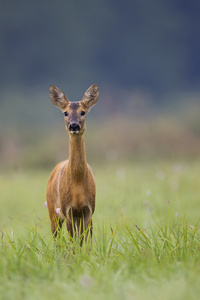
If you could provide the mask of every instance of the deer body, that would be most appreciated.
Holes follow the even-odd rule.
[[[67,229],[73,238],[74,233],[79,234],[91,226],[89,232],[92,237],[92,218],[95,208],[95,181],[90,167],[87,163],[86,159],[84,142],[85,116],[89,111],[90,107],[94,105],[97,102],[99,93],[97,85],[92,85],[85,93],[82,100],[78,102],[70,102],[61,90],[54,86],[50,86],[50,97],[53,103],[64,111],[66,128],[69,133],[69,159],[60,163],[56,166],[51,174],[47,187],[47,202],[51,224],[51,230],[54,236],[57,236],[57,231],[59,226],[61,227],[64,221],[66,220]]]

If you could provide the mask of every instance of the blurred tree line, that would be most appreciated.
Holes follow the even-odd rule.
[[[5,89],[15,86],[42,87],[46,84],[52,83],[70,87],[70,93],[77,97],[80,91],[91,83],[96,82],[102,86],[111,88],[120,87],[127,89],[138,87],[147,89],[156,95],[166,93],[175,90],[198,88],[200,76],[200,17],[200,2],[193,0],[154,0],[150,1],[142,0],[103,0],[99,1],[91,0],[82,1],[78,0],[69,1],[63,0],[54,1],[52,0],[36,1],[19,0],[21,1],[9,0],[1,1],[0,20],[0,39],[1,77],[0,88]]]

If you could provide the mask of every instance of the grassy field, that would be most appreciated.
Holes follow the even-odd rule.
[[[157,161],[149,162],[136,162],[113,164],[105,166],[92,166],[95,174],[97,189],[96,210],[94,216],[94,229],[93,246],[90,254],[84,247],[80,249],[78,245],[69,243],[65,227],[57,246],[53,243],[47,209],[44,207],[46,187],[50,171],[37,171],[31,172],[19,171],[0,175],[0,202],[1,206],[0,215],[1,242],[0,255],[0,299],[7,299],[139,299],[199,299],[200,289],[200,229],[199,225],[200,213],[200,186],[199,182],[200,168],[200,161]]]

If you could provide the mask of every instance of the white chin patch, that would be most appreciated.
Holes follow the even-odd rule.
[[[78,134],[80,132],[78,131],[71,131],[71,134]]]

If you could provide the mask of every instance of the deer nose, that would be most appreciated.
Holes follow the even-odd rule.
[[[79,124],[74,122],[75,123],[71,123],[69,127],[69,130],[72,132],[79,132],[80,130],[80,125]]]

